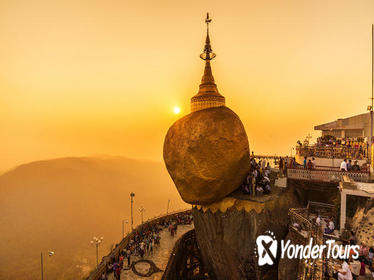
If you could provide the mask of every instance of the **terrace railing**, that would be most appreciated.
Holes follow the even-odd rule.
[[[330,168],[322,168],[316,167],[318,168],[314,169],[292,168],[287,169],[287,178],[291,179],[300,180],[310,181],[323,182],[338,182],[342,180],[344,175],[355,181],[360,182],[368,182],[369,178],[369,172],[345,172]]]

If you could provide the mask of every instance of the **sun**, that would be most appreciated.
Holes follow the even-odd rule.
[[[180,107],[176,106],[173,108],[174,115],[175,113],[176,115],[180,113],[181,111]]]

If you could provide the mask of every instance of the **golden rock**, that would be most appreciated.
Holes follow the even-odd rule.
[[[202,205],[211,203],[220,200],[240,186],[249,171],[250,163],[250,156],[248,140],[245,130],[241,121],[237,115],[231,110],[223,106],[197,111],[192,113],[176,121],[170,128],[166,136],[164,144],[164,160],[169,173],[175,184],[183,200],[188,203]]]

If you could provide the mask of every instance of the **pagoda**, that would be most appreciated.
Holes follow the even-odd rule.
[[[191,98],[191,112],[193,112],[209,108],[225,106],[225,97],[220,94],[215,83],[211,68],[210,61],[216,57],[216,54],[212,52],[210,41],[209,32],[209,23],[212,21],[209,17],[208,13],[205,21],[207,25],[207,33],[204,50],[200,57],[201,59],[205,60],[205,67],[204,72],[199,89],[197,94]]]

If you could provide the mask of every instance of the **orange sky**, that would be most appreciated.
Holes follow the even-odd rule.
[[[205,34],[204,16],[209,10],[213,21],[211,28],[212,47],[218,57],[211,63],[219,91],[226,97],[226,104],[240,116],[246,128],[251,147],[256,153],[287,154],[296,141],[305,137],[317,124],[364,112],[369,101],[371,89],[371,25],[374,21],[374,1],[329,1],[247,1],[66,1],[52,1],[10,0],[0,2],[0,172],[27,161],[54,157],[110,154],[161,161],[163,140],[169,126],[182,115],[188,113],[190,99],[197,91],[203,69],[203,61],[197,58],[202,51]],[[175,116],[172,111],[174,106],[180,106],[182,111],[180,116]]]

